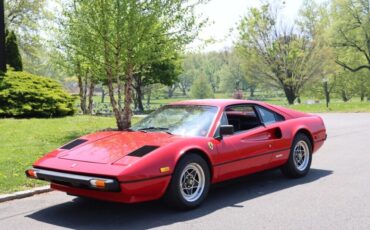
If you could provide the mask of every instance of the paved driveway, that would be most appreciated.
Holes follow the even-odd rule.
[[[328,141],[320,151],[315,155],[310,174],[302,179],[290,180],[283,177],[279,171],[272,171],[250,176],[215,186],[203,206],[196,210],[185,212],[179,212],[168,209],[159,202],[152,202],[134,205],[127,205],[85,200],[69,196],[59,192],[53,192],[32,197],[0,204],[0,229],[57,229],[61,228],[82,229],[145,229],[150,228],[173,229],[319,229],[370,229],[370,114],[323,114],[328,130]]]

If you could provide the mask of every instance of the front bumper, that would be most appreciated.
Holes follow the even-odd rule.
[[[119,192],[121,188],[119,183],[117,180],[109,178],[98,177],[81,175],[61,172],[55,171],[36,168],[32,168],[25,171],[27,177],[37,179],[48,181],[57,184],[78,188],[92,189],[96,190],[112,192]]]

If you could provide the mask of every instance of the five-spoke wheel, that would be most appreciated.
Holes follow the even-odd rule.
[[[303,177],[304,176],[309,172],[312,158],[312,144],[308,136],[302,133],[298,133],[294,139],[291,149],[289,159],[285,165],[283,165],[281,169],[284,175],[295,178]]]
[[[190,153],[185,155],[179,162],[172,177],[171,181],[164,198],[168,205],[178,208],[183,209],[189,209],[194,208],[200,205],[207,195],[209,189],[210,183],[210,171],[207,162],[199,155]]]
[[[202,194],[204,189],[205,183],[205,176],[204,172],[202,168],[199,164],[195,163],[189,163],[184,169],[181,175],[180,185],[178,186],[181,186],[181,191],[183,198],[189,202],[192,202],[197,200]]]

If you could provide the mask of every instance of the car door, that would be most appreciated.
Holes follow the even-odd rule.
[[[275,140],[280,138],[279,127],[274,126],[266,127],[260,119],[259,113],[254,105],[244,104],[243,105],[231,106],[225,109],[221,124],[227,120],[228,123],[233,125],[235,129],[235,133],[231,135],[225,136],[217,142],[218,153],[217,162],[215,166],[220,180],[228,179],[260,171],[266,168],[271,159],[271,154],[273,151],[273,145]],[[241,117],[244,113],[245,118],[237,118],[237,115]]]
[[[271,153],[271,157],[270,162],[268,167],[271,168],[278,166],[285,162],[289,158],[290,146],[291,143],[289,135],[289,127],[286,125],[284,125],[284,117],[277,113],[266,108],[262,106],[256,106],[256,111],[258,112],[259,116],[265,127],[269,130],[274,130],[276,138],[273,138],[269,144],[270,144],[272,150]]]

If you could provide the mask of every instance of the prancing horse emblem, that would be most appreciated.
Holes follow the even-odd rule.
[[[208,142],[208,145],[211,150],[213,150],[214,146],[212,142]]]

